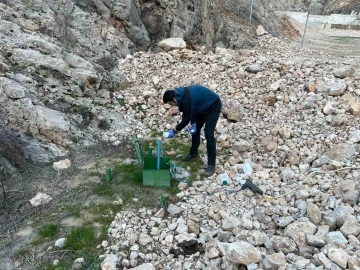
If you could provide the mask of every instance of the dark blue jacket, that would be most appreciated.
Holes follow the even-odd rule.
[[[220,98],[216,93],[209,89],[203,86],[199,85],[189,85],[191,86],[176,88],[174,89],[178,107],[179,107],[179,111],[183,113],[182,120],[176,127],[177,132],[181,130],[191,121],[192,124],[196,124],[198,115],[204,112]]]

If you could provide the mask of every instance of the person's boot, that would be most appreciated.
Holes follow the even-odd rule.
[[[200,159],[199,155],[191,155],[189,154],[182,159],[184,161],[201,160]]]
[[[215,166],[209,165],[208,165],[205,171],[205,175],[209,177],[210,176],[212,176],[215,172]]]

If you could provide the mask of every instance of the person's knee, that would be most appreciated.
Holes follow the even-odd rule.
[[[205,138],[208,142],[209,141],[215,140],[214,136],[214,132],[212,131],[205,131]]]

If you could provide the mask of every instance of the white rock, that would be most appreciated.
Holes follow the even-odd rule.
[[[143,246],[146,246],[148,244],[153,242],[153,241],[152,237],[145,233],[141,233],[139,236],[139,244]]]
[[[259,250],[254,247],[250,244],[244,241],[238,241],[240,242],[230,243],[223,243],[219,242],[217,243],[221,251],[224,255],[225,259],[232,263],[238,264],[242,264],[246,265],[259,262],[261,259],[261,254]]]
[[[168,211],[170,215],[176,215],[180,213],[181,211],[182,213],[182,209],[179,207],[173,204],[170,204],[168,207],[167,211]]]
[[[55,247],[59,247],[60,248],[64,247],[66,240],[66,238],[61,238],[57,240],[56,239],[55,246]]]
[[[157,85],[159,82],[160,81],[158,77],[156,76],[155,75],[152,79],[154,84]]]
[[[219,253],[220,254],[218,250],[219,249],[217,249],[214,247],[213,247],[208,251],[207,255],[209,259],[213,259],[219,257]]]
[[[280,253],[276,253],[269,255],[265,256],[264,260],[262,262],[263,266],[264,264],[265,269],[278,269],[287,265],[284,254],[281,251]]]
[[[30,200],[30,204],[35,207],[49,203],[51,200],[52,202],[52,197],[49,195],[39,192],[35,197]]]
[[[348,260],[348,256],[347,252],[341,249],[337,248],[329,248],[327,255],[329,259],[344,269],[346,268]]]
[[[119,260],[118,256],[117,256],[114,254],[108,254],[105,258],[103,262],[101,264],[101,269],[104,270],[115,270],[117,269],[116,265]]]
[[[55,162],[53,164],[53,168],[58,171],[70,168],[71,165],[71,161],[69,159],[65,159],[63,160],[59,160],[61,161]]]
[[[334,113],[336,110],[332,105],[330,101],[327,101],[326,105],[324,107],[323,112],[328,115],[330,114],[334,114]]]
[[[360,233],[360,226],[358,221],[357,221],[356,217],[355,217],[351,215],[347,216],[343,225],[341,226],[340,231],[343,235],[347,236],[351,235],[358,236]]]
[[[170,51],[168,50],[181,49],[186,48],[186,42],[181,38],[170,38],[160,41],[158,45],[165,50]]]
[[[352,133],[349,138],[350,141],[355,143],[359,143],[360,141],[360,130],[357,130],[353,132]]]
[[[104,240],[103,242],[102,240],[101,246],[105,248],[108,247],[108,241]]]
[[[257,36],[261,36],[269,33],[264,29],[262,25],[259,25],[257,28],[256,32]]]

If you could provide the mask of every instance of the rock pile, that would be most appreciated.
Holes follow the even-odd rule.
[[[125,102],[124,107],[116,107],[138,134],[148,138],[152,130],[165,130],[180,118],[176,109],[161,105],[161,98],[164,90],[194,83],[204,84],[220,94],[224,107],[216,130],[219,149],[227,150],[227,154],[219,154],[217,162],[217,173],[214,177],[197,181],[191,186],[182,183],[178,186],[182,191],[176,195],[179,202],[170,205],[165,209],[140,209],[134,212],[119,212],[109,228],[109,240],[100,246],[105,249],[103,269],[125,268],[129,269],[236,269],[240,266],[255,269],[360,269],[360,228],[359,181],[360,177],[359,138],[360,78],[355,71],[351,57],[343,61],[321,60],[327,56],[314,52],[302,52],[265,33],[260,39],[260,44],[252,50],[233,51],[219,48],[214,52],[209,52],[203,47],[199,52],[183,49],[155,54],[138,52],[121,61],[120,68],[128,79],[129,88],[125,91],[114,92],[114,97]],[[255,171],[251,178],[265,193],[263,197],[249,191],[229,192],[220,185],[219,174],[226,171],[232,180],[227,189],[237,190],[242,184],[239,180],[249,178],[242,171],[243,162],[249,162]],[[177,140],[188,141],[188,136],[182,135]]]

